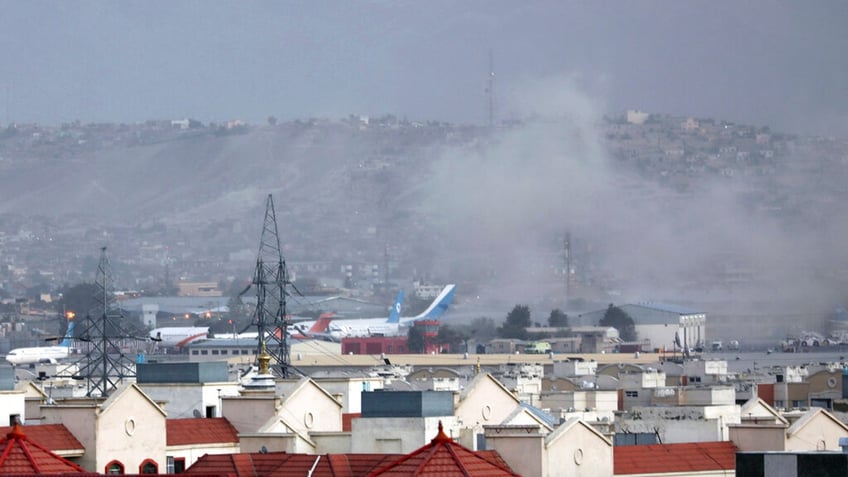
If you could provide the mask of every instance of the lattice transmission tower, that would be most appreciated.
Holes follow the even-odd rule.
[[[254,322],[257,326],[259,339],[259,356],[266,354],[270,356],[270,372],[283,378],[288,378],[294,375],[290,360],[290,352],[288,340],[288,327],[290,320],[286,313],[286,304],[287,288],[292,285],[288,278],[286,266],[281,250],[272,195],[269,194],[266,203],[266,208],[258,255],[252,285],[256,287],[257,299]]]
[[[93,306],[83,321],[84,326],[79,337],[83,354],[78,363],[77,378],[86,380],[88,397],[105,397],[126,379],[136,377],[134,361],[124,353],[124,345],[128,339],[134,340],[139,339],[130,335],[125,328],[125,320],[115,300],[111,267],[106,254],[106,247],[102,247],[95,282],[95,292],[92,298]]]

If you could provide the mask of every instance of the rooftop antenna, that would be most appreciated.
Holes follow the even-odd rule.
[[[87,380],[87,397],[105,397],[126,379],[136,377],[134,362],[123,350],[123,341],[127,339],[141,339],[129,335],[124,328],[125,320],[120,309],[116,304],[110,263],[106,254],[106,247],[102,247],[95,281],[95,292],[93,298],[93,307],[84,319],[85,328],[79,338],[85,343],[84,354],[76,377]]]
[[[281,250],[272,196],[270,193],[267,198],[264,222],[252,285],[256,287],[257,292],[256,317],[254,321],[258,329],[258,343],[261,365],[268,355],[271,366],[271,372],[283,378],[293,377],[290,361],[290,351],[288,341],[288,327],[291,321],[286,312],[286,287],[290,285],[285,262]]]

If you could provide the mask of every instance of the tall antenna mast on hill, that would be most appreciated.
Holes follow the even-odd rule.
[[[570,231],[566,231],[563,246],[564,251],[565,279],[565,303],[567,307],[571,292],[572,268],[571,243],[571,236]]]
[[[290,320],[286,313],[286,287],[290,285],[285,262],[281,250],[272,196],[268,194],[264,222],[252,285],[257,287],[256,322],[258,329],[259,355],[270,355],[271,371],[284,379],[293,376],[290,360],[290,351],[287,339]]]
[[[488,109],[488,122],[489,128],[494,128],[494,85],[495,75],[493,63],[493,54],[491,48],[489,51],[489,73],[487,89]]]
[[[102,247],[95,282],[94,305],[85,318],[85,328],[79,338],[85,343],[85,356],[78,365],[79,369],[77,376],[87,381],[87,396],[91,397],[96,396],[105,397],[126,379],[136,377],[134,363],[122,350],[123,341],[130,337],[123,327],[124,318],[115,300],[111,267],[106,254],[106,247]]]

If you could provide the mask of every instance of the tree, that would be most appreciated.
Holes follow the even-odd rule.
[[[408,332],[407,339],[408,337],[407,346],[410,353],[423,353],[425,349],[425,341],[423,333],[421,327],[415,326],[411,326]]]
[[[599,322],[599,326],[607,326],[612,327],[618,330],[620,338],[624,341],[635,341],[637,338],[634,321],[627,313],[612,304],[610,304],[603,317]]]
[[[569,327],[568,315],[563,312],[559,309],[555,309],[551,311],[548,320],[548,324],[550,327],[565,328]]]
[[[492,318],[482,316],[472,320],[470,324],[465,326],[466,328],[461,330],[478,341],[487,341],[498,336],[498,328],[495,322]]]
[[[531,317],[528,305],[517,305],[508,313],[504,325],[498,328],[498,335],[503,338],[527,339],[527,328],[531,326]]]
[[[457,350],[464,349],[464,344],[468,338],[466,334],[451,326],[442,324],[439,328],[438,336],[437,339],[440,344],[447,344],[450,351],[454,352]]]

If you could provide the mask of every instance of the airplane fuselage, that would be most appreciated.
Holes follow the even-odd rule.
[[[160,347],[175,348],[180,348],[194,342],[205,340],[208,338],[209,331],[209,327],[165,327],[152,330],[149,335],[151,339],[158,342]]]
[[[15,365],[41,363],[44,362],[54,362],[63,359],[68,358],[70,354],[70,348],[65,346],[52,346],[48,347],[38,347],[20,348],[12,350],[6,355],[5,359],[10,363]]]

